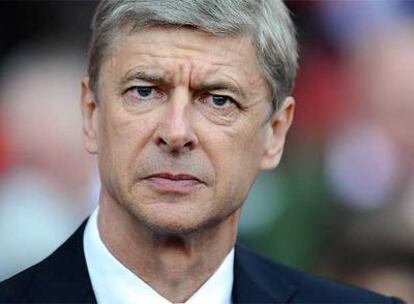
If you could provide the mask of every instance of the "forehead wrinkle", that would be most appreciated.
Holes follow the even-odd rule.
[[[130,51],[134,55],[146,56],[163,59],[182,59],[187,60],[191,58],[191,60],[198,60],[204,62],[208,62],[213,65],[224,66],[232,66],[232,62],[235,56],[239,56],[242,63],[246,58],[241,56],[241,51],[245,44],[244,39],[237,44],[238,46],[230,52],[226,50],[219,51],[220,47],[213,49],[216,51],[213,54],[204,52],[204,46],[196,46],[175,42],[166,49],[164,41],[151,41],[151,43],[141,43],[140,47],[145,49]],[[129,45],[128,41],[121,41],[120,45],[117,49],[121,49],[123,44]],[[127,37],[126,40],[133,37]]]
[[[220,48],[222,47],[214,48],[218,54],[212,54],[204,52],[203,46],[196,44],[186,44],[179,40],[173,41],[168,48],[159,46],[165,44],[164,39],[156,41],[144,42],[140,42],[139,46],[133,41],[134,35],[128,37],[124,37],[116,47],[119,56],[125,48],[128,53],[121,56],[125,57],[131,57],[131,61],[143,61],[145,69],[163,74],[164,82],[185,84],[189,87],[195,87],[200,83],[207,79],[209,83],[216,82],[228,78],[227,82],[234,82],[242,91],[246,86],[259,84],[258,77],[248,77],[254,75],[247,75],[243,62],[248,59],[243,52],[244,48],[251,43],[251,39],[247,37],[242,37],[231,51]],[[263,78],[260,68],[259,70],[260,78]],[[234,61],[235,56],[240,58]],[[252,56],[256,57],[255,51]]]
[[[206,71],[202,73],[211,73],[210,69],[218,70],[214,66],[221,67],[231,67],[227,64],[206,63],[200,59],[191,58],[185,55],[183,56],[169,55],[149,54],[149,52],[144,52],[140,51],[138,52],[132,52],[139,57],[130,57],[132,61],[141,61],[140,65],[129,68],[122,80],[128,81],[139,77],[134,77],[142,73],[154,78],[154,82],[169,82],[175,84],[189,84],[194,74],[199,74],[201,69]]]
[[[215,74],[217,72],[218,68],[214,68],[214,66],[208,66],[207,64],[203,63],[202,64],[197,66],[197,65],[193,63],[192,64],[191,68],[192,66],[190,77],[191,75],[190,82],[190,88],[195,89],[193,88],[198,88],[207,78],[208,80],[208,76],[211,75]],[[197,67],[196,69],[194,68],[196,65]]]
[[[190,82],[192,70],[192,63],[191,61],[187,62],[178,61],[172,66],[173,70],[171,71],[172,75],[173,83],[174,86],[179,86],[190,87]]]
[[[237,37],[215,37],[208,33],[204,33],[206,37],[212,37],[221,40],[229,40],[229,43],[236,39],[238,40],[235,47],[230,51],[220,45],[214,48],[215,54],[210,56],[204,52],[205,44],[200,45],[196,42],[192,44],[189,44],[180,40],[181,32],[188,32],[188,29],[171,29],[169,30],[161,27],[157,30],[164,31],[172,31],[176,38],[167,50],[165,47],[165,40],[169,43],[168,39],[164,37],[160,40],[152,40],[148,42],[140,42],[140,48],[144,47],[144,50],[135,50],[131,52],[143,56],[155,57],[168,59],[169,58],[179,58],[186,59],[190,58],[197,59],[203,61],[209,61],[211,65],[226,66],[231,66],[232,59],[236,56],[240,56],[244,48],[253,46],[251,35],[244,35]],[[145,34],[146,30],[130,34],[125,34],[125,32],[114,39],[111,44],[112,51],[108,53],[118,53],[135,42],[130,40],[136,35]],[[243,62],[248,59],[241,55],[240,61]],[[199,39],[198,37],[194,37],[195,41]],[[174,48],[178,50],[178,52],[174,52]],[[112,57],[108,54],[104,57]],[[204,32],[195,31],[199,34]],[[256,57],[256,53],[254,51],[254,57]],[[157,27],[153,27],[152,29],[157,29]],[[163,52],[168,52],[165,54],[161,53]],[[216,61],[221,58],[223,60]],[[202,57],[196,55],[198,54],[202,56]]]
[[[149,45],[147,50],[137,50],[129,51],[126,56],[134,58],[135,56],[139,56],[141,61],[146,61],[153,66],[158,68],[158,66],[165,67],[165,63],[160,64],[152,61],[157,61],[157,59],[164,59],[173,61],[178,59],[186,62],[190,62],[192,71],[196,66],[204,66],[209,65],[219,67],[231,68],[235,68],[240,65],[233,64],[232,60],[235,54],[239,55],[239,51],[232,52],[231,56],[226,56],[223,58],[220,56],[209,55],[205,53],[198,54],[198,50],[194,55],[192,52],[188,53],[182,53],[179,47],[177,53],[170,51],[166,54],[162,54],[163,50],[155,45]],[[118,55],[122,48],[122,47],[118,46]],[[117,57],[115,56],[108,56],[111,57]],[[198,61],[200,63],[195,63]],[[242,62],[244,61],[240,60]]]
[[[226,67],[231,67],[237,65],[231,64],[231,59],[227,58],[221,61],[220,61],[214,56],[206,54],[200,54],[200,58],[194,58],[195,56],[191,54],[154,54],[149,51],[145,52],[135,52],[141,56],[149,57],[153,57],[155,59],[160,58],[158,59],[177,60],[182,60],[186,62],[189,62],[191,66],[197,65],[195,61],[200,61],[204,65],[208,64],[213,66]]]

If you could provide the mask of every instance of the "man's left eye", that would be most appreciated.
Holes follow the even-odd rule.
[[[219,108],[226,108],[232,105],[234,105],[234,103],[232,99],[230,97],[221,95],[210,95],[209,99],[212,104],[212,106]]]
[[[242,110],[243,109],[238,102],[231,97],[224,95],[220,95],[207,93],[199,98],[197,104],[206,118],[212,121],[213,123],[221,125],[230,124],[235,121]]]
[[[229,101],[227,97],[223,96],[214,95],[212,96],[212,100],[214,104],[214,105],[219,106],[223,106]]]

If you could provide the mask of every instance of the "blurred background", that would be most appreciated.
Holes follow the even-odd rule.
[[[399,296],[410,303],[414,302],[414,176],[414,1],[385,0],[369,1],[307,1],[287,1],[297,27],[300,46],[300,66],[294,94],[297,101],[296,115],[281,165],[274,171],[261,174],[246,203],[240,228],[240,240],[264,254],[291,266],[387,294]],[[99,187],[95,159],[85,152],[82,145],[79,105],[80,77],[85,74],[90,21],[96,1],[0,1],[0,24],[2,31],[0,42],[0,281],[41,260],[61,244],[96,206]]]

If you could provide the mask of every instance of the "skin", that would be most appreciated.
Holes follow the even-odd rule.
[[[119,261],[145,281],[162,296],[173,302],[184,302],[213,274],[235,243],[241,207],[259,171],[276,167],[281,157],[286,135],[293,117],[294,100],[290,97],[285,100],[282,108],[269,119],[270,103],[270,90],[259,69],[250,37],[219,37],[189,29],[172,29],[154,27],[117,38],[101,65],[97,95],[92,92],[87,78],[83,79],[81,103],[85,146],[90,153],[97,154],[102,184],[98,225],[102,241]],[[190,180],[171,180],[170,176],[192,176]]]

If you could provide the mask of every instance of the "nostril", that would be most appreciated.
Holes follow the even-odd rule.
[[[179,141],[177,140],[173,141],[161,136],[155,140],[156,145],[166,152],[173,154],[179,154],[184,152],[193,150],[195,146],[195,143],[191,140],[183,141],[185,140]]]
[[[161,137],[158,137],[156,140],[156,144],[159,145],[164,146],[169,144]]]
[[[190,150],[192,150],[194,146],[194,142],[192,141],[187,141],[189,142],[185,143],[184,148],[186,148]]]

